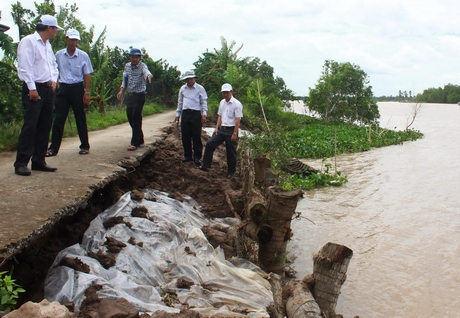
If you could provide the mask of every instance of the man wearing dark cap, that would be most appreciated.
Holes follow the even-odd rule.
[[[186,82],[180,89],[178,99],[178,104],[175,121],[178,122],[181,117],[181,124],[182,142],[184,150],[184,155],[183,162],[193,161],[197,165],[201,164],[200,160],[202,155],[202,148],[203,148],[201,139],[202,123],[206,123],[207,113],[207,94],[203,86],[196,83],[196,79],[197,77],[193,71],[187,71],[183,78]],[[193,155],[192,152],[192,140],[193,142]]]
[[[146,89],[146,81],[151,82],[152,75],[148,69],[147,65],[141,61],[142,52],[136,48],[132,48],[129,52],[129,56],[130,62],[125,65],[122,84],[117,96],[120,101],[125,91],[127,91],[126,101],[127,109],[127,115],[129,123],[132,129],[132,136],[130,145],[127,150],[129,151],[133,151],[144,144],[144,137],[142,129],[142,110],[145,103]]]
[[[19,137],[17,154],[15,164],[14,162],[15,173],[22,176],[27,176],[31,175],[31,171],[27,167],[30,160],[32,161],[31,166],[32,170],[50,172],[54,172],[58,168],[51,167],[46,164],[45,159],[48,144],[48,140],[53,118],[53,108],[54,92],[58,75],[57,63],[51,46],[49,40],[54,39],[58,31],[64,30],[57,23],[57,19],[49,15],[43,15],[38,22],[36,28],[36,32],[23,38],[18,45],[18,77],[23,81],[22,90],[22,101],[24,109],[24,123]]]
[[[69,108],[72,107],[81,144],[79,154],[83,155],[88,154],[90,148],[86,121],[85,106],[90,102],[90,74],[94,71],[88,54],[77,48],[80,38],[79,32],[75,29],[69,29],[66,34],[65,40],[67,44],[66,48],[61,50],[56,53],[56,59],[59,71],[59,87],[56,95],[55,108],[55,116],[52,131],[52,141],[46,154],[47,157],[54,156],[59,152],[66,120],[68,116]]]

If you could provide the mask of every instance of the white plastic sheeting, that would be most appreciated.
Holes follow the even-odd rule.
[[[189,197],[182,202],[168,197],[166,193],[148,189],[142,201],[132,201],[129,193],[125,194],[118,202],[95,218],[85,233],[82,243],[67,248],[59,253],[45,280],[45,297],[50,301],[58,301],[62,303],[73,301],[78,309],[84,299],[84,291],[93,284],[99,284],[104,287],[97,292],[100,298],[125,298],[143,312],[151,313],[160,310],[179,313],[179,309],[166,306],[162,300],[163,290],[175,290],[181,303],[186,303],[193,309],[205,315],[230,313],[235,316],[237,312],[245,311],[251,317],[269,317],[265,308],[274,302],[269,282],[263,278],[264,272],[253,264],[241,259],[235,259],[231,262],[225,260],[222,248],[213,249],[200,229],[205,224],[217,224],[230,226],[236,221],[231,218],[216,220],[207,220],[198,209],[198,204]],[[106,270],[96,259],[87,256],[88,250],[96,253],[100,250],[107,254],[105,243],[107,237],[112,237],[127,244],[116,256],[116,265]],[[58,266],[64,257],[73,258],[77,257],[90,267],[90,273],[81,272],[65,266]],[[106,230],[102,223],[115,216],[123,216],[123,221],[131,223],[132,227],[122,224],[118,224]],[[151,220],[131,216],[132,208],[146,206]],[[185,278],[195,283],[188,289],[174,287],[178,278]],[[142,247],[127,242],[132,237],[143,243]]]

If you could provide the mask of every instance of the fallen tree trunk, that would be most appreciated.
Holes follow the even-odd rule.
[[[283,289],[283,304],[285,301],[285,310],[287,317],[292,318],[302,318],[307,317],[322,318],[321,314],[321,310],[310,291],[306,284],[302,282],[294,281],[290,281]]]
[[[314,296],[317,302],[326,318],[335,317],[335,309],[342,285],[346,279],[346,274],[349,263],[353,254],[352,250],[345,246],[329,242],[317,253],[313,257],[314,264],[313,269],[313,276],[315,280],[314,292]]]

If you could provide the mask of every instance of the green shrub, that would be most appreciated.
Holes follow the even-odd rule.
[[[0,310],[5,311],[10,311],[14,309],[17,302],[16,300],[19,296],[18,297],[18,293],[26,291],[17,284],[16,284],[14,279],[12,279],[11,272],[9,276],[5,270],[4,272],[0,272]]]

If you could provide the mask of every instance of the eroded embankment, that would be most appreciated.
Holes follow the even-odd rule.
[[[226,179],[225,148],[221,146],[215,153],[214,158],[215,162],[210,172],[204,172],[196,168],[192,162],[182,163],[182,148],[180,138],[180,133],[176,127],[167,127],[164,139],[155,143],[153,152],[142,159],[139,166],[128,168],[128,174],[110,182],[104,187],[94,192],[84,208],[80,207],[74,215],[62,217],[49,231],[4,264],[1,270],[9,270],[13,265],[14,269],[13,276],[17,283],[25,288],[27,292],[20,295],[19,305],[29,300],[38,301],[43,300],[43,282],[47,272],[59,251],[74,244],[81,242],[82,236],[92,220],[100,213],[113,204],[125,193],[134,189],[143,189],[148,188],[155,189],[169,193],[171,197],[181,200],[181,194],[189,195],[197,201],[202,207],[201,211],[210,217],[219,217],[234,216],[226,201],[225,192],[241,189],[241,185],[238,178]],[[235,252],[232,238],[223,232],[208,235],[212,244],[216,246],[220,244],[212,240],[226,241],[226,244],[221,244],[227,257],[233,256]],[[236,201],[233,206],[235,211],[241,211],[242,207]],[[204,139],[209,138],[203,134]]]

